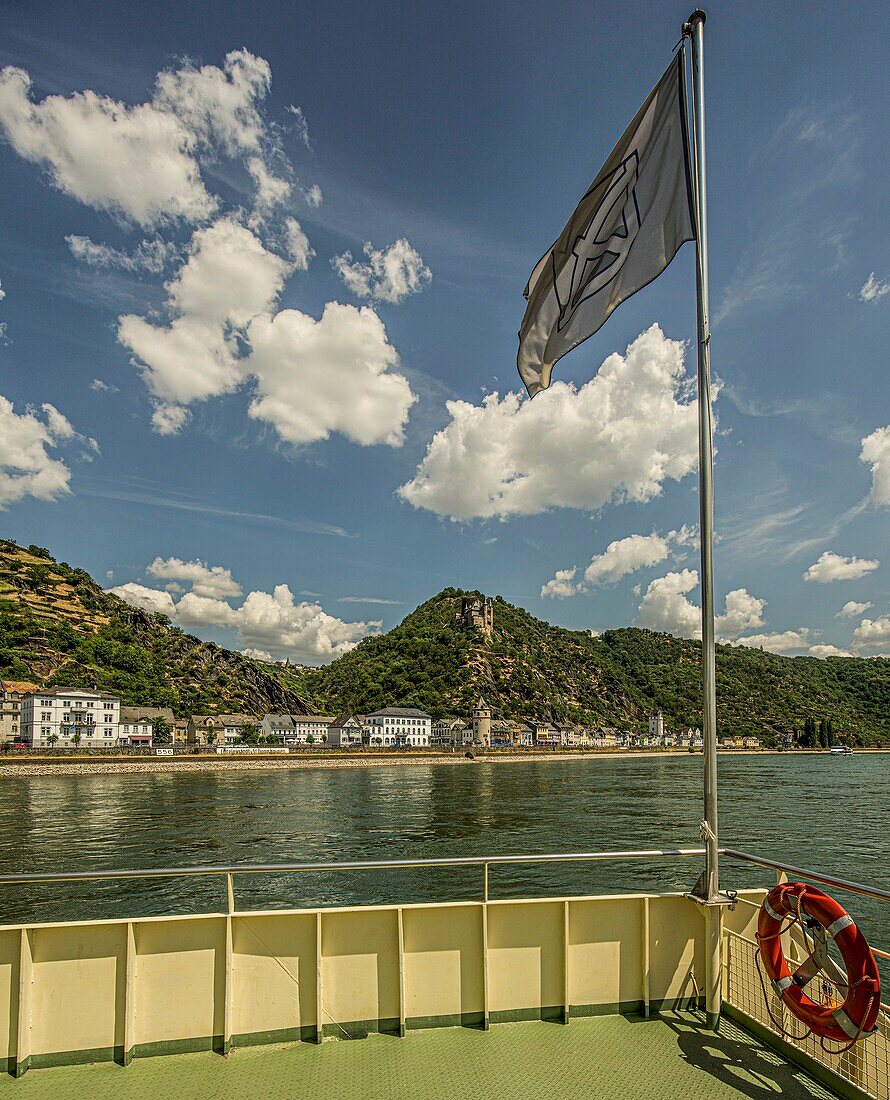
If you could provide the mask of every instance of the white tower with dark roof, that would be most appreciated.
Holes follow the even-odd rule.
[[[474,742],[489,747],[491,743],[491,709],[481,695],[473,711],[473,726]]]

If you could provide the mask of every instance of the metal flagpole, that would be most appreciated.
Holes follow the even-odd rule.
[[[684,35],[692,40],[693,137],[694,143],[694,195],[696,211],[696,265],[698,336],[697,376],[698,384],[699,439],[700,554],[701,564],[704,787],[704,812],[702,834],[706,850],[705,875],[698,892],[705,905],[707,936],[705,998],[709,1025],[716,1026],[721,1008],[721,973],[722,899],[719,893],[716,732],[715,626],[713,568],[713,454],[710,379],[710,347],[704,82],[703,31],[706,18],[704,11],[695,10],[683,27]]]

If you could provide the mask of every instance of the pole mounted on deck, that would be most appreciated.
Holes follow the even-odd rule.
[[[701,830],[706,852],[705,870],[694,892],[695,899],[704,904],[707,929],[705,1000],[709,1024],[716,1027],[721,1009],[721,907],[734,899],[721,894],[719,888],[719,854],[717,792],[715,630],[713,559],[714,531],[713,510],[713,426],[711,392],[705,116],[704,91],[704,35],[705,13],[697,8],[683,26],[683,37],[691,40],[692,51],[693,183],[696,224],[697,354],[699,453],[700,542],[702,614],[702,683],[703,691],[704,809]]]

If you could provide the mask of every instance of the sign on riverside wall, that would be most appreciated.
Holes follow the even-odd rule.
[[[285,747],[247,746],[240,745],[236,746],[216,746],[216,754],[226,754],[230,753],[243,754],[260,754],[264,755],[273,754],[282,754],[287,755],[290,751]]]
[[[155,754],[158,756],[174,756],[174,749],[171,747],[159,747],[155,749]]]

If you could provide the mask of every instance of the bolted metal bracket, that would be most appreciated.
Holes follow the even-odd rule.
[[[720,906],[727,906],[733,911],[737,902],[737,891],[733,890],[722,891],[709,898],[707,894],[707,872],[703,870],[694,887],[685,896],[690,900],[703,907]]]

